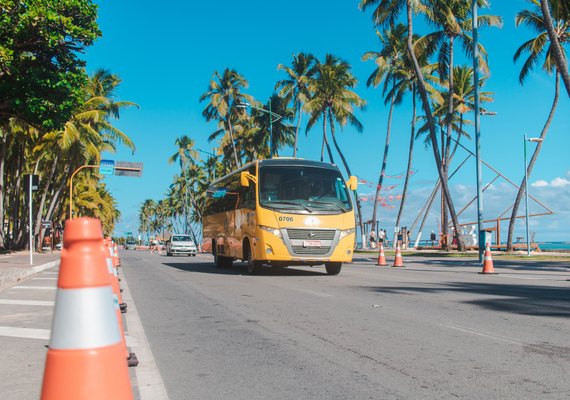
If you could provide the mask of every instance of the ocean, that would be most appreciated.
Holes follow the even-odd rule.
[[[570,251],[570,242],[539,242],[538,244],[542,251]]]

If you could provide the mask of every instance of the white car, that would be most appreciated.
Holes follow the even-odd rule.
[[[175,234],[166,242],[166,252],[167,256],[171,256],[175,254],[185,254],[189,256],[196,256],[197,252],[196,246],[189,235]]]

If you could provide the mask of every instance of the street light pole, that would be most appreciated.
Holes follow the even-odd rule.
[[[217,165],[217,160],[218,156],[215,154],[211,152],[205,151],[201,149],[196,148],[195,150],[196,150],[203,153],[207,154],[211,156],[215,159],[216,159],[216,163]],[[216,169],[214,166],[213,177],[214,182],[216,179]]]
[[[525,224],[526,232],[527,252],[527,256],[531,255],[529,236],[529,220],[528,222],[529,217],[528,196],[528,182],[527,159],[527,147],[526,145],[527,141],[533,142],[537,143],[542,142],[543,139],[539,138],[527,138],[526,134],[524,134],[523,138],[524,150],[523,148],[524,160],[524,171],[525,197]]]
[[[478,236],[479,263],[483,263],[483,253],[485,245],[482,234],[483,228],[483,209],[482,186],[482,175],[480,147],[480,121],[479,98],[479,66],[478,59],[479,55],[478,46],[478,17],[477,0],[472,0],[472,25],[473,47],[474,93],[474,110],[475,116],[474,120],[475,132],[476,162],[476,175],[477,197],[477,214]]]
[[[246,102],[239,103],[236,107],[244,108],[249,107],[260,111],[269,114],[270,118],[270,130],[269,147],[270,151],[269,154],[269,158],[272,158],[273,154],[273,135],[272,124],[282,118],[282,116],[276,113],[272,112],[271,107],[271,98],[269,104],[269,110],[264,108],[258,107]]]

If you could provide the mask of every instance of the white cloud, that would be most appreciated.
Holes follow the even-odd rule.
[[[570,185],[570,180],[563,178],[558,177],[551,181],[550,185],[553,187],[563,187],[569,185]]]
[[[547,181],[541,180],[539,180],[531,184],[532,187],[547,187],[549,185]]]

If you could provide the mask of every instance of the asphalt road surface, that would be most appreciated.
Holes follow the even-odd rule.
[[[196,257],[167,257],[140,251],[121,251],[122,267],[154,357],[170,399],[249,399],[521,399],[570,399],[570,301],[569,284],[570,268],[553,264],[542,264],[542,269],[526,265],[495,264],[498,275],[479,275],[480,267],[463,260],[404,259],[406,268],[377,267],[364,258],[344,267],[339,276],[327,276],[323,267],[274,269],[257,276],[248,276],[243,263],[235,263],[232,269],[215,269],[210,255],[200,254]]]

